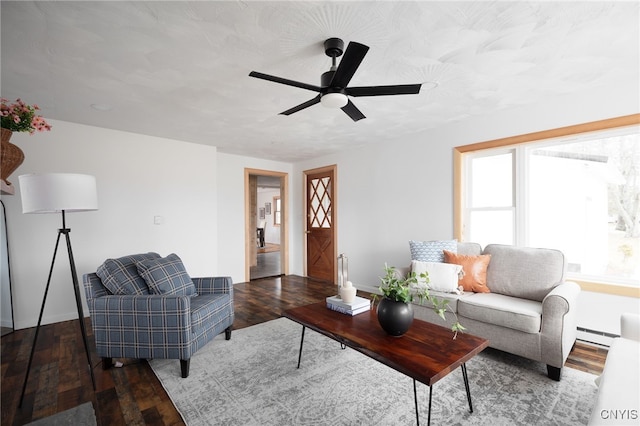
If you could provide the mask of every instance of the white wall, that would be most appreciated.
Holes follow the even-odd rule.
[[[86,173],[97,177],[99,211],[67,214],[67,221],[80,282],[84,273],[94,271],[106,258],[140,252],[155,251],[165,256],[175,251],[182,259],[191,276],[208,276],[219,273],[218,261],[216,148],[212,147],[52,120],[53,131],[32,135],[21,133],[13,134],[12,141],[25,151],[25,161],[9,179],[17,186],[16,196],[2,196],[7,208],[11,250],[14,310],[17,329],[36,325],[58,230],[61,226],[61,216],[52,214],[40,215],[23,215],[17,176],[28,173],[63,172]],[[47,323],[77,318],[68,259],[63,239],[59,249],[43,322]],[[154,216],[163,216],[163,225],[154,225]],[[84,300],[84,289],[80,289]]]
[[[453,147],[631,114],[640,112],[639,86],[637,81],[634,86],[624,85],[591,92],[582,96],[560,97],[543,106],[537,105],[511,109],[495,114],[472,118],[435,129],[428,129],[412,138],[395,139],[392,133],[378,144],[295,164],[293,189],[293,206],[302,206],[302,171],[337,163],[338,241],[337,252],[349,256],[349,277],[356,287],[371,290],[378,286],[384,263],[399,266],[408,266],[410,257],[408,239],[428,240],[453,238]],[[586,325],[587,318],[601,324],[615,324],[621,309],[638,308],[638,299],[622,298],[626,303],[604,302],[605,307],[592,303],[599,298],[595,297],[581,297],[580,317]],[[292,248],[291,253],[302,253],[303,212],[299,211],[293,217],[292,232],[296,246]],[[301,263],[296,266],[295,273],[302,273]],[[376,111],[371,111],[367,114],[373,119]]]

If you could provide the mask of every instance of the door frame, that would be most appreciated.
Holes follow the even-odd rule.
[[[303,171],[303,195],[302,199],[303,205],[303,231],[302,235],[303,251],[303,274],[308,277],[307,269],[308,270],[307,242],[308,224],[308,200],[307,181],[308,175],[329,171],[333,171],[332,193],[333,191],[332,204],[333,221],[332,226],[333,252],[333,281],[335,285],[337,278],[337,260],[338,246],[337,242],[338,228],[338,207],[337,196],[338,192],[337,165],[334,164]]]
[[[244,168],[244,208],[245,230],[245,282],[250,282],[251,252],[251,235],[256,235],[256,230],[251,228],[251,203],[249,179],[250,175],[275,176],[280,178],[281,219],[280,230],[280,242],[281,273],[285,275],[289,275],[289,246],[288,242],[289,226],[289,222],[288,218],[289,214],[288,207],[289,194],[288,183],[288,173],[268,170]]]

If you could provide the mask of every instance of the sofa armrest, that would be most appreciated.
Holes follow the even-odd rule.
[[[230,294],[233,300],[233,282],[231,277],[227,276],[223,277],[209,277],[191,278],[194,284],[199,295],[200,294],[215,294],[217,293]]]
[[[148,326],[155,326],[154,319],[158,321],[157,326],[161,326],[164,320],[171,317],[176,319],[170,320],[173,327],[189,327],[190,309],[190,296],[163,295],[109,295],[92,299],[89,305],[91,316],[96,317],[114,315],[118,315],[119,318],[112,317],[109,325],[113,325],[114,321],[120,323],[125,323],[134,317],[139,318],[145,317],[153,319]]]
[[[407,277],[411,271],[411,265],[404,267],[396,267],[396,274],[401,277]]]
[[[189,359],[191,355],[191,345],[192,337],[190,308],[191,300],[189,296],[162,295],[109,295],[89,300],[89,306],[97,355],[101,357],[146,358],[170,358]]]
[[[640,315],[636,314],[628,313],[623,313],[620,320],[621,322],[621,337],[624,338],[637,341],[640,341]]]
[[[549,365],[559,368],[563,366],[577,337],[577,301],[581,288],[576,282],[567,281],[559,284],[543,299],[542,306],[541,349],[541,360]]]
[[[549,307],[558,308],[565,313],[573,306],[574,307],[577,302],[578,296],[581,290],[580,286],[576,283],[571,281],[566,281],[561,283],[552,289],[543,300],[543,316],[545,304],[549,304]]]

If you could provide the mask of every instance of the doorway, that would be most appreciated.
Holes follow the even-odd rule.
[[[288,274],[288,224],[286,207],[288,198],[288,177],[287,173],[253,169],[245,169],[245,281]]]
[[[337,166],[331,166],[305,171],[305,213],[306,218],[305,237],[305,272],[308,277],[322,279],[335,284],[337,273],[337,246],[336,242],[337,232],[336,214],[337,210],[336,193],[336,182]]]

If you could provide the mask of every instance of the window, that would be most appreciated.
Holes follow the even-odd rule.
[[[273,213],[274,223],[273,221],[274,226],[280,226],[281,222],[281,201],[280,196],[277,196],[273,197],[273,209],[274,215]]]
[[[513,244],[514,238],[514,225],[515,212],[513,182],[511,178],[514,168],[514,159],[513,150],[506,152],[497,152],[490,155],[475,156],[469,159],[468,165],[469,169],[469,180],[467,184],[470,189],[469,193],[470,197],[466,214],[466,222],[470,224],[465,228],[468,232],[466,240],[482,243],[489,242],[508,244]]]
[[[558,248],[567,256],[569,278],[581,282],[618,285],[640,288],[640,173],[640,129],[637,115],[635,119],[623,126],[613,126],[595,131],[567,132],[558,136],[554,131],[542,132],[524,143],[521,137],[487,143],[457,148],[458,202],[456,208],[457,225],[456,236],[466,241],[475,241],[484,246],[489,243],[515,244],[521,246]]]

